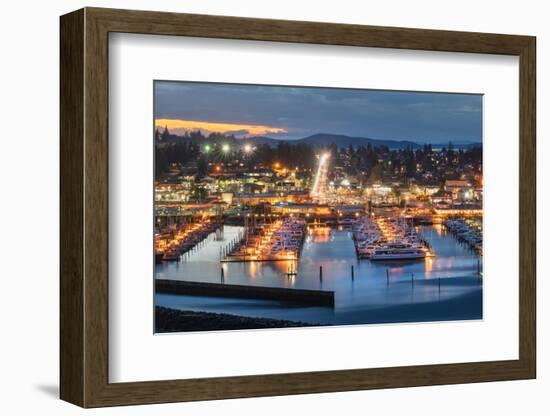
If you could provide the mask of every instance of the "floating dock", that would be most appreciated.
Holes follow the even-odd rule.
[[[175,280],[159,279],[155,279],[155,288],[157,293],[163,293],[187,295],[254,299],[271,300],[311,306],[319,306],[334,307],[334,291],[299,289],[283,288],[217,283],[196,282]]]

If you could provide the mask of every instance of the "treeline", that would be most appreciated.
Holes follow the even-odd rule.
[[[155,147],[155,173],[157,177],[168,172],[172,164],[185,164],[191,161],[198,159],[200,154],[200,146],[195,143],[187,141],[168,143],[164,146],[159,146],[158,143]]]
[[[403,175],[408,178],[418,177],[429,172],[433,174],[434,179],[439,180],[443,178],[449,179],[454,175],[457,179],[467,166],[475,168],[481,167],[482,161],[482,147],[455,150],[450,142],[447,147],[442,148],[441,151],[434,151],[431,143],[415,150],[411,148],[391,150],[385,146],[373,147],[369,144],[365,147],[361,146],[356,149],[350,146],[346,150],[340,149],[339,153],[345,155],[339,159],[348,159],[347,168],[348,173],[353,174],[366,173],[370,179],[382,179],[382,177]],[[450,176],[449,171],[453,172]]]
[[[311,169],[315,167],[317,149],[307,144],[290,144],[286,142],[279,143],[276,147],[272,147],[267,144],[255,144],[253,140],[238,139],[233,136],[227,136],[216,133],[205,136],[199,132],[183,136],[170,136],[169,140],[156,141],[155,152],[155,167],[156,175],[161,175],[168,172],[172,164],[186,165],[192,162],[196,163],[199,176],[207,175],[207,168],[210,163],[214,164],[243,163],[250,169],[261,167],[270,168],[277,163],[290,169]],[[245,148],[247,144],[251,146],[248,152]]]
[[[340,167],[349,174],[376,180],[391,176],[417,177],[427,172],[431,172],[435,180],[439,180],[446,175],[446,179],[450,179],[448,171],[456,172],[457,177],[468,164],[475,168],[480,167],[482,162],[482,147],[456,150],[451,142],[440,151],[434,151],[432,145],[427,144],[417,149],[410,148],[395,150],[390,150],[386,145],[374,146],[370,145],[344,148],[334,144],[323,148],[301,143],[281,142],[273,147],[267,144],[255,144],[253,140],[240,139],[216,133],[205,136],[199,131],[182,136],[170,136],[169,140],[156,141],[155,162],[156,174],[161,175],[169,171],[172,164],[185,165],[195,164],[199,176],[207,175],[209,167],[217,164],[242,163],[251,170],[260,167],[269,168],[277,163],[290,169],[298,168],[302,170],[315,169],[318,154],[327,151],[331,153],[331,166]]]

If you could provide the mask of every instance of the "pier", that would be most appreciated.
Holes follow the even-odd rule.
[[[482,221],[477,219],[456,218],[454,219],[449,219],[444,222],[444,226],[449,232],[453,234],[458,241],[468,246],[473,251],[481,255],[482,255],[482,244],[483,240],[482,235]]]
[[[270,300],[310,306],[319,306],[334,307],[335,300],[333,291],[319,290],[281,288],[277,287],[264,287],[248,285],[239,285],[219,283],[211,283],[161,279],[155,279],[155,288],[157,293],[164,293],[197,296],[206,296]]]
[[[221,262],[275,261],[293,261],[298,259],[303,244],[305,233],[306,223],[304,219],[288,217],[271,223],[265,222],[258,226],[256,226],[251,230],[246,226],[244,235],[237,241],[230,243],[229,247],[220,254]]]
[[[162,233],[155,234],[155,262],[159,263],[163,261],[178,261],[182,255],[192,250],[198,245],[202,243],[214,232],[219,233],[223,228],[222,223],[213,221],[206,219],[201,222],[191,223],[186,223],[179,225],[174,224],[172,227],[169,227]]]

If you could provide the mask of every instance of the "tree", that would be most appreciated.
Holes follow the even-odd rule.
[[[402,203],[401,196],[401,191],[399,189],[395,188],[393,191],[393,192],[398,203],[398,205],[402,206],[401,205],[401,201]]]
[[[206,198],[208,193],[206,189],[202,186],[197,185],[196,183],[192,183],[190,191],[190,199],[197,202],[203,202]]]
[[[201,156],[198,161],[197,164],[197,175],[200,179],[201,178],[205,176],[207,172],[208,166],[206,159],[204,156]]]
[[[370,173],[369,178],[371,181],[378,181],[382,179],[382,166],[378,163],[376,163],[372,168]]]
[[[167,159],[166,154],[162,149],[157,148],[157,150],[155,153],[155,176],[157,177],[168,171],[169,167],[169,163]]]

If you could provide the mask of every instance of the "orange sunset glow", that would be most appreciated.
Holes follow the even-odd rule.
[[[230,123],[223,123],[176,119],[156,119],[155,122],[156,127],[161,128],[167,126],[169,130],[192,131],[200,130],[209,132],[226,133],[245,131],[251,135],[261,135],[279,133],[285,133],[288,131],[282,128],[260,125],[253,125]]]

